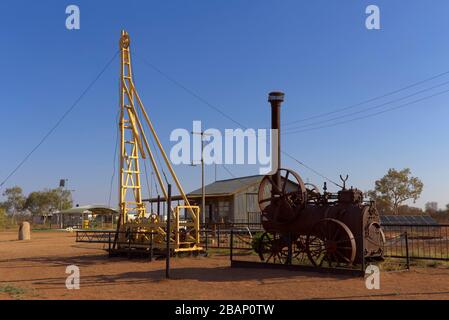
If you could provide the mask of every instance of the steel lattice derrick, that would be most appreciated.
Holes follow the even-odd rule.
[[[131,59],[130,38],[126,31],[122,31],[120,40],[121,66],[120,89],[120,166],[119,199],[120,216],[117,227],[117,231],[114,241],[114,248],[120,239],[127,236],[124,232],[130,232],[137,237],[133,240],[136,244],[146,240],[139,235],[139,231],[154,232],[162,236],[166,233],[166,223],[154,217],[146,218],[146,208],[142,198],[141,175],[139,160],[149,157],[159,185],[166,200],[168,195],[153,152],[160,152],[169,171],[185,204],[182,208],[189,212],[190,217],[194,224],[193,232],[188,232],[194,249],[199,250],[199,208],[190,204],[179,180],[162,145],[134,84]],[[187,229],[188,224],[179,220],[179,208],[170,208],[171,215],[167,218],[175,222],[171,228],[174,250],[181,250],[182,244],[179,240],[179,233]],[[147,125],[150,130],[150,135],[156,143],[156,150],[151,150],[144,128],[143,123]],[[130,217],[131,213],[136,218],[131,221]],[[162,237],[155,238],[163,241]]]

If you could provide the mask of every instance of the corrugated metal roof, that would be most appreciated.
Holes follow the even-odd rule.
[[[118,209],[114,208],[104,205],[85,205],[87,206],[83,206],[75,207],[65,210],[60,211],[59,213],[64,214],[80,214],[84,213],[91,212],[95,214],[105,214],[118,213]]]
[[[236,193],[241,190],[249,187],[260,182],[264,176],[262,175],[255,175],[253,176],[249,176],[217,181],[212,183],[205,186],[205,192],[207,196],[220,195],[231,195]],[[202,189],[200,188],[188,193],[188,196],[196,196],[202,194]]]

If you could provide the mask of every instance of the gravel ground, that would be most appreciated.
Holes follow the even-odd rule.
[[[284,270],[248,269],[230,268],[228,257],[216,255],[211,257],[185,258],[172,258],[172,279],[165,280],[165,261],[157,261],[149,262],[144,260],[119,258],[108,258],[101,244],[89,244],[75,243],[75,233],[52,231],[54,232],[33,232],[31,241],[16,241],[17,232],[0,232],[0,299],[183,299],[370,299],[449,299],[449,268],[414,268],[410,271],[390,272],[381,272],[381,290],[367,290],[363,279],[350,277]],[[66,267],[73,264],[80,268],[81,281],[79,290],[68,290],[65,285],[66,277]]]

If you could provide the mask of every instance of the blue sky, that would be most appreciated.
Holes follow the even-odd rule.
[[[287,95],[282,110],[282,121],[287,122],[330,111],[368,99],[449,70],[448,12],[449,5],[447,1],[383,1],[248,1],[176,1],[47,1],[2,1],[0,5],[2,76],[0,80],[2,96],[0,134],[3,140],[0,164],[1,181],[52,126],[118,49],[120,30],[125,28],[131,35],[136,84],[165,147],[170,148],[169,133],[176,128],[191,128],[193,120],[202,120],[205,128],[235,128],[236,125],[143,63],[143,58],[183,85],[246,126],[256,128],[269,126],[271,116],[266,94],[272,90],[282,90]],[[350,184],[367,191],[388,169],[409,167],[424,183],[424,191],[417,205],[421,206],[428,201],[438,201],[441,208],[449,201],[449,152],[448,143],[449,93],[377,116],[332,127],[282,136],[282,148],[310,166],[337,181],[339,173],[350,175]],[[98,82],[54,133],[4,186],[21,185],[26,193],[38,189],[57,186],[59,178],[68,178],[76,204],[107,203],[113,164],[118,94],[119,62],[117,58]],[[200,167],[176,166],[187,191],[200,186]],[[70,4],[79,5],[81,12],[81,30],[70,31],[65,28],[65,7]],[[381,11],[381,30],[366,30],[365,25],[365,8],[370,4],[377,4]],[[322,185],[322,179],[284,156],[282,165],[299,172],[304,179]],[[391,97],[397,98],[448,80],[448,75]],[[257,166],[227,166],[236,175],[257,174]],[[206,182],[214,179],[214,167],[207,167]],[[230,178],[225,169],[218,167],[218,179]],[[369,107],[388,100],[384,99],[364,106]]]

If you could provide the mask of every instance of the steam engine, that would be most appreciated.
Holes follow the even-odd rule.
[[[369,260],[382,259],[385,239],[380,224],[379,215],[374,202],[364,201],[363,192],[355,188],[346,188],[347,177],[340,176],[342,183],[341,190],[336,193],[327,192],[326,182],[322,193],[317,186],[310,184],[305,184],[296,172],[286,169],[278,169],[274,174],[265,176],[260,183],[258,197],[259,204],[262,216],[262,225],[266,231],[258,241],[256,250],[262,260],[286,263],[291,259],[308,260],[315,266],[349,266],[362,263],[363,259]],[[268,98],[272,108],[272,129],[280,129],[280,105],[285,95],[280,92],[271,92]],[[278,166],[280,163],[280,138],[278,134]]]

